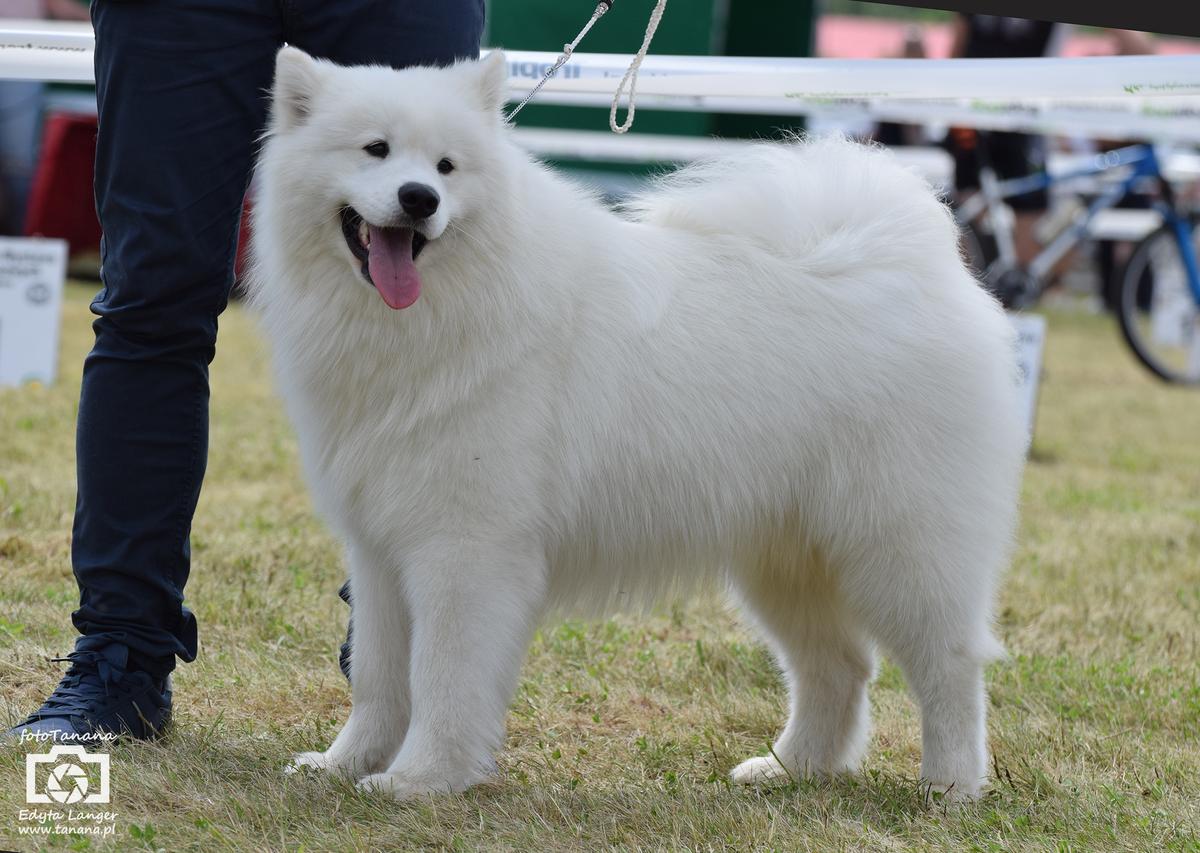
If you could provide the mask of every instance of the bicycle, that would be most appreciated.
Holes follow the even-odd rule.
[[[999,179],[981,146],[980,191],[964,200],[955,211],[968,260],[980,281],[1008,308],[1024,308],[1036,302],[1051,271],[1085,237],[1095,217],[1149,183],[1154,187],[1153,208],[1161,218],[1161,225],[1138,241],[1113,283],[1114,305],[1123,337],[1135,356],[1159,378],[1174,383],[1200,386],[1200,219],[1183,209],[1161,169],[1158,153],[1152,144],[1137,144],[1094,155],[1084,166],[1056,176],[1045,172],[1004,180]],[[1074,212],[1068,225],[1046,243],[1026,266],[1018,263],[1013,234],[1013,214],[1005,199],[1090,177],[1109,176],[1118,173],[1091,201]]]

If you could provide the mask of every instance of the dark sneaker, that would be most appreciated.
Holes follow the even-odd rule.
[[[71,664],[58,686],[41,707],[24,721],[8,731],[6,738],[20,740],[24,733],[61,742],[86,742],[110,740],[115,736],[149,740],[161,734],[170,720],[172,699],[170,677],[158,678],[139,670],[127,671],[128,651],[124,646],[110,645],[100,650],[74,651],[66,658],[53,659]]]

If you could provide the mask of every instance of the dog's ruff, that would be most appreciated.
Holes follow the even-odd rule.
[[[353,711],[329,750],[296,758],[403,798],[468,788],[494,773],[508,707],[533,630],[549,614],[635,608],[706,581],[725,582],[776,654],[790,692],[790,717],[771,754],[733,768],[737,782],[857,770],[868,742],[867,687],[878,642],[903,668],[923,715],[922,779],[961,798],[978,794],[987,774],[983,664],[1000,652],[989,627],[991,602],[1012,538],[1025,438],[1017,404],[1013,336],[1000,309],[963,268],[951,217],[925,184],[883,151],[838,141],[751,146],[743,154],[670,176],[620,216],[518,150],[501,118],[505,68],[502,56],[442,69],[339,68],[285,47],[278,59],[272,124],[261,160],[252,288],[318,507],[347,545],[354,604]],[[441,206],[421,227],[429,241],[416,261],[421,295],[409,307],[392,311],[365,277],[338,223],[346,204],[376,227],[398,222],[397,188],[414,181],[436,190]],[[389,144],[386,158],[362,150],[378,139]]]

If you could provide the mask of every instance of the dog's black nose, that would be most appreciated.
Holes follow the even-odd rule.
[[[415,220],[425,219],[433,215],[437,210],[440,199],[436,191],[428,185],[411,182],[400,187],[398,194],[400,203],[404,212]]]

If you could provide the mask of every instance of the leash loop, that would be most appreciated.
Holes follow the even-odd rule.
[[[657,0],[655,7],[650,16],[642,44],[622,79],[614,95],[610,110],[609,122],[610,128],[614,133],[621,134],[625,133],[632,127],[636,111],[635,104],[637,76],[664,13],[667,0]],[[624,123],[616,123],[620,98],[628,82],[629,88],[629,98],[627,112]]]
[[[636,109],[636,87],[638,74],[665,11],[667,0],[656,0],[656,4],[649,18],[641,46],[625,73],[613,97],[610,109],[609,124],[612,131],[619,134],[626,133],[633,125]],[[572,42],[564,45],[562,53],[529,93],[506,115],[506,121],[511,121],[537,94],[554,74],[568,62],[578,45],[595,24],[611,7],[615,0],[600,0],[591,17]],[[629,90],[627,112],[624,122],[618,124],[617,117],[621,97],[627,85]]]

